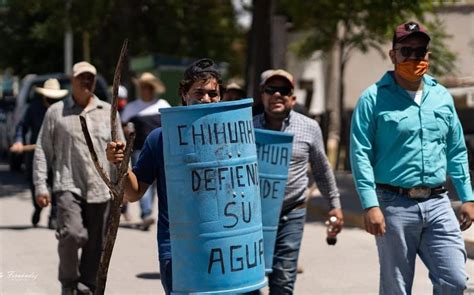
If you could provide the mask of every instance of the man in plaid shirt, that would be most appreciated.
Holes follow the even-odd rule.
[[[272,271],[269,276],[269,282],[270,294],[293,294],[293,291],[297,273],[297,263],[303,232],[306,214],[306,203],[307,197],[305,193],[308,183],[308,163],[312,169],[312,174],[322,194],[328,201],[330,210],[327,215],[337,217],[336,232],[341,231],[343,224],[343,214],[340,202],[340,197],[333,172],[326,157],[321,130],[317,122],[292,110],[297,100],[294,94],[294,80],[291,74],[283,70],[278,70],[268,70],[262,73],[261,92],[265,112],[254,117],[254,127],[292,133],[294,137],[291,160],[285,194],[277,234]]]

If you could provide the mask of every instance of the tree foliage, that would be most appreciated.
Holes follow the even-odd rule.
[[[384,56],[381,45],[392,39],[394,27],[409,20],[417,19],[429,28],[433,39],[431,46],[433,53],[433,64],[440,63],[430,69],[433,73],[439,75],[445,74],[454,69],[454,54],[447,50],[444,41],[448,36],[441,28],[439,19],[429,20],[425,16],[433,11],[436,7],[431,0],[420,0],[416,1],[406,0],[389,1],[385,0],[349,0],[333,1],[329,0],[309,1],[300,1],[296,6],[292,0],[279,0],[281,12],[289,15],[296,29],[307,31],[307,37],[296,44],[298,56],[307,56],[316,50],[328,51],[336,46],[342,50],[342,58],[341,62],[345,64],[355,49],[365,53],[370,49],[374,49]]]
[[[122,42],[127,37],[130,41],[130,56],[137,56],[155,53],[180,57],[210,57],[220,61],[230,61],[232,72],[242,72],[242,61],[244,53],[236,43],[242,42],[244,35],[237,25],[234,9],[230,0],[206,0],[194,1],[158,0],[40,0],[9,0],[7,6],[0,10],[0,34],[3,38],[2,43],[9,46],[0,46],[0,68],[13,67],[17,74],[25,74],[31,72],[40,72],[63,71],[63,41],[67,20],[71,25],[74,36],[74,61],[80,60],[83,55],[82,38],[84,31],[90,35],[91,59],[107,77],[111,77]],[[70,9],[65,8],[69,1]]]
[[[299,42],[295,44],[299,56],[308,56],[318,49],[327,52],[334,50],[338,53],[337,74],[337,97],[330,96],[332,100],[337,100],[337,109],[330,124],[339,128],[334,128],[331,137],[338,138],[342,141],[338,146],[336,168],[342,155],[341,146],[348,147],[348,133],[346,128],[348,120],[345,105],[345,71],[347,63],[354,51],[367,52],[370,48],[378,51],[382,57],[386,57],[381,45],[391,40],[396,26],[407,21],[417,19],[430,29],[430,34],[434,40],[431,42],[432,60],[430,71],[435,75],[442,75],[454,71],[454,55],[444,46],[443,39],[448,36],[441,30],[442,26],[435,24],[440,20],[428,21],[425,15],[433,11],[435,7],[432,0],[343,0],[335,1],[329,0],[307,1],[299,1],[296,6],[294,1],[288,0],[279,0],[280,13],[289,15],[296,29],[306,32],[306,36]]]

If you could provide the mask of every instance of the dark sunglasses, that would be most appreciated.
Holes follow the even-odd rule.
[[[409,47],[399,47],[401,48],[396,48],[393,50],[399,50],[402,56],[407,58],[411,56],[414,52],[416,58],[423,58],[426,54],[428,52],[428,48],[426,47],[415,47],[417,48]]]
[[[283,96],[286,96],[291,94],[292,92],[292,88],[290,87],[285,86],[281,87],[271,86],[267,86],[264,88],[264,92],[270,95],[272,95],[278,92]]]

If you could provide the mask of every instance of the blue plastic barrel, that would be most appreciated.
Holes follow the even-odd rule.
[[[280,214],[285,193],[286,184],[288,176],[288,170],[291,159],[293,135],[288,133],[274,131],[261,129],[255,129],[260,181],[260,192],[262,204],[262,216],[264,244],[265,271],[269,274],[272,270],[273,258],[276,236]]]
[[[252,99],[161,109],[164,150],[172,258],[173,294],[230,294],[248,292],[265,286],[264,255],[259,181],[255,135],[252,120]]]

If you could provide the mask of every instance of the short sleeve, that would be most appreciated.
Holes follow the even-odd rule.
[[[146,139],[138,159],[132,170],[136,176],[138,181],[144,182],[148,184],[152,184],[158,176],[158,171],[159,165],[158,161],[160,161],[158,155],[162,153],[161,134],[161,129],[156,129],[150,133]]]

